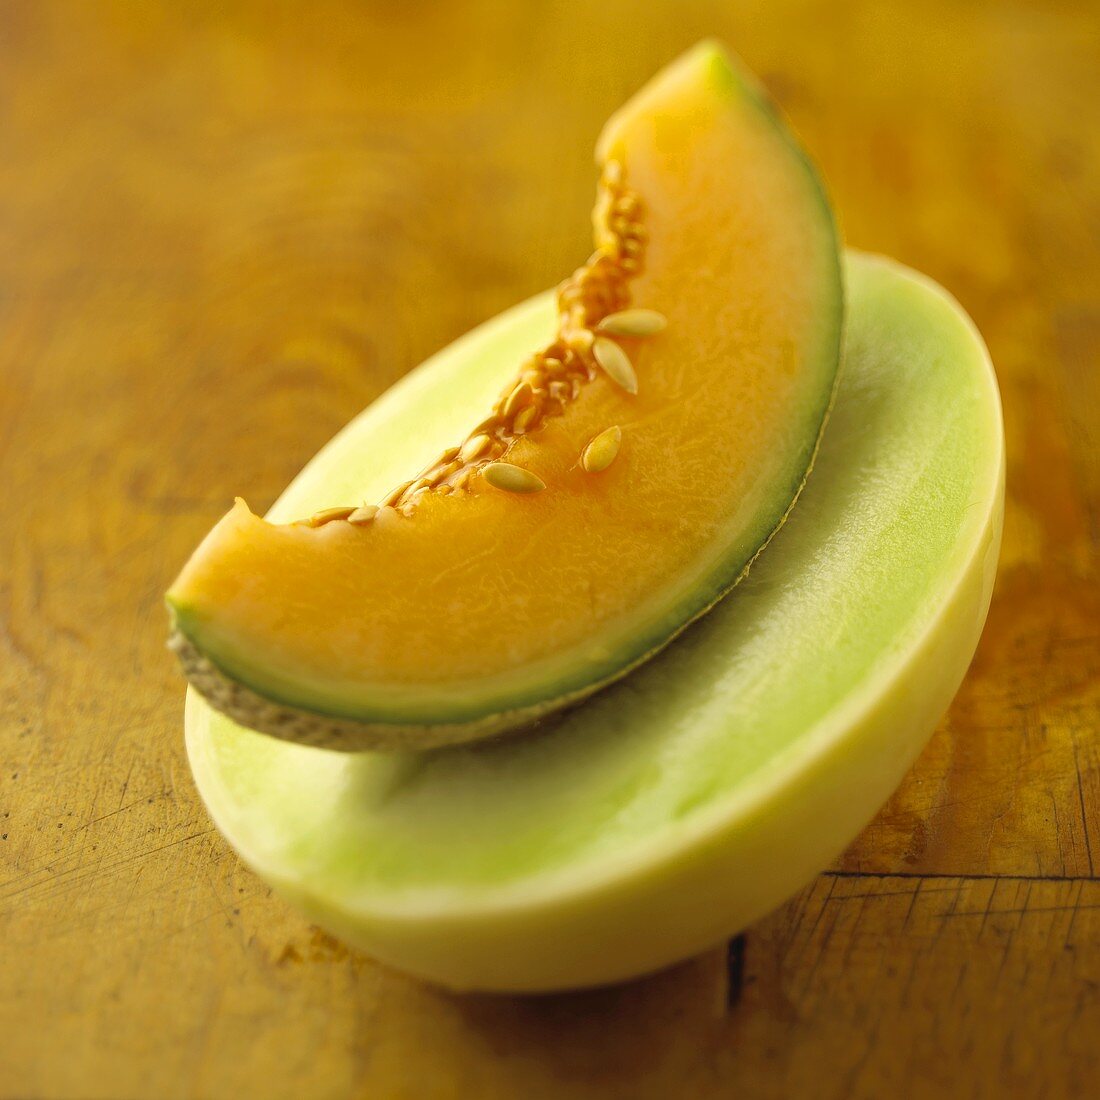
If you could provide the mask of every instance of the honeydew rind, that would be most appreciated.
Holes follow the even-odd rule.
[[[1004,509],[1004,434],[995,374],[979,334],[955,300],[930,280],[883,258],[848,253],[851,323],[836,416],[805,500],[742,589],[653,664],[534,737],[439,753],[398,755],[318,753],[235,728],[191,692],[186,712],[187,746],[195,781],[213,820],[250,868],[322,927],[390,965],[458,990],[537,992],[599,985],[636,976],[703,951],[763,916],[836,858],[902,780],[959,686],[982,630],[995,577]],[[480,360],[540,331],[553,306],[546,295],[504,314],[417,381],[476,375]],[[322,483],[355,446],[353,431],[315,471]],[[385,411],[407,423],[417,393],[408,391]],[[312,490],[303,483],[291,506]]]

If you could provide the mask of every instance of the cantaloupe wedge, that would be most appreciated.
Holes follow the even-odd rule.
[[[625,680],[526,737],[429,753],[334,753],[278,741],[237,727],[192,692],[187,707],[187,745],[197,785],[217,825],[250,866],[312,919],[384,961],[460,990],[547,990],[611,982],[664,966],[730,936],[780,902],[842,849],[895,788],[947,706],[973,654],[988,606],[998,553],[1003,501],[1003,436],[996,381],[981,338],[954,301],[930,282],[887,261],[853,256],[848,263],[850,310],[844,372],[816,469],[795,511],[743,583],[668,649]],[[470,410],[554,326],[554,302],[546,295],[508,313],[446,350],[408,378],[321,453],[275,508],[274,519],[288,519],[353,491],[368,468],[381,485],[453,435]]]
[[[346,747],[432,747],[509,730],[584,697],[647,659],[731,587],[787,514],[809,471],[834,389],[842,316],[840,260],[832,217],[817,178],[758,86],[717,47],[705,43],[668,68],[609,121],[599,142],[600,181],[593,257],[559,289],[557,317],[548,315],[540,340],[487,374],[437,374],[431,391],[405,386],[422,405],[393,438],[386,428],[338,488],[304,502],[294,494],[265,521],[239,503],[206,538],[169,592],[175,646],[193,683],[218,707],[252,727],[295,740]],[[426,426],[444,405],[460,411],[439,435]]]

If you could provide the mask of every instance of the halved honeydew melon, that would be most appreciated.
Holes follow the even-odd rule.
[[[440,374],[396,439],[375,441],[364,461],[324,495],[291,494],[266,522],[238,503],[200,546],[169,593],[176,647],[192,680],[217,706],[252,727],[295,740],[346,747],[431,747],[512,729],[590,693],[649,657],[732,586],[790,509],[812,462],[835,385],[842,315],[840,260],[832,217],[816,176],[756,84],[718,48],[706,43],[669,67],[609,122],[600,140],[601,181],[595,219],[597,252],[559,294],[559,324],[548,313],[540,341],[481,376]],[[583,459],[592,440],[616,428],[620,444],[613,461],[597,470]],[[456,410],[445,436],[421,426],[444,403]],[[628,307],[665,326],[632,326],[620,315]],[[348,512],[360,502],[384,504],[381,512]],[[291,525],[318,508],[320,526]]]
[[[249,866],[318,923],[381,960],[459,989],[535,991],[606,983],[658,968],[730,936],[784,899],[844,848],[896,786],[947,706],[972,656],[986,613],[996,566],[1003,504],[1003,437],[996,380],[980,337],[956,303],[932,283],[888,261],[852,255],[847,268],[851,305],[841,386],[817,466],[799,505],[742,585],[644,668],[525,738],[423,754],[336,753],[285,743],[239,728],[191,693],[187,709],[187,740],[196,781],[215,822]],[[553,302],[546,295],[508,312],[424,365],[324,450],[277,506],[275,516],[293,516],[356,485],[361,469],[400,468],[452,432],[462,415],[446,395],[492,391],[498,371],[541,340],[553,322]]]

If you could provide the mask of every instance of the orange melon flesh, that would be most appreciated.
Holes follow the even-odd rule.
[[[318,528],[265,522],[240,503],[214,528],[184,568],[168,596],[177,631],[222,674],[258,696],[294,708],[364,724],[364,745],[373,726],[450,728],[459,737],[497,731],[579,697],[638,664],[733,585],[787,513],[810,468],[833,390],[840,343],[842,292],[835,230],[816,178],[757,88],[718,48],[706,44],[680,59],[611,119],[599,143],[599,159],[622,164],[628,186],[641,197],[648,240],[643,272],[629,282],[631,305],[658,310],[669,322],[659,336],[618,341],[635,365],[640,387],[635,397],[598,372],[561,414],[511,443],[505,459],[538,475],[547,489],[526,496],[500,491],[476,476],[466,492],[424,494],[411,517],[387,512],[365,528],[338,521]],[[587,441],[614,424],[622,427],[622,450],[606,472],[586,473],[578,458]]]

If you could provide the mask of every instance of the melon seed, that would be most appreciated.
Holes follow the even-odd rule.
[[[485,480],[495,488],[512,493],[534,493],[546,488],[545,483],[536,475],[530,471],[510,463],[497,461],[489,464],[482,470]]]
[[[491,442],[490,436],[483,434],[479,434],[470,437],[462,447],[459,453],[460,462],[466,463],[470,462],[479,456],[487,449]]]
[[[629,337],[647,337],[660,332],[667,326],[667,319],[660,313],[652,309],[634,308],[608,314],[597,326],[598,331],[612,336]]]
[[[357,525],[366,525],[372,522],[380,509],[375,505],[365,504],[352,512],[348,517],[348,522]]]
[[[533,405],[520,410],[516,416],[512,425],[512,430],[514,434],[519,435],[525,434],[531,425],[537,415],[539,410]]]
[[[592,348],[594,340],[593,334],[590,329],[582,327],[572,330],[567,334],[566,339],[572,349],[579,354],[584,354]]]
[[[533,396],[533,391],[531,385],[524,381],[515,386],[509,394],[502,408],[501,413],[504,419],[509,419],[520,409],[529,404]]]
[[[630,361],[623,349],[613,341],[605,337],[596,337],[593,347],[593,353],[597,362],[610,379],[631,395],[638,393],[638,384],[636,374]]]
[[[462,467],[462,463],[455,459],[436,465],[427,477],[433,488],[438,488],[439,484]],[[458,448],[454,448],[457,455]]]
[[[401,499],[405,492],[413,483],[413,481],[408,481],[398,486],[389,493],[380,503],[380,507],[390,507],[394,505]]]
[[[581,463],[585,471],[591,473],[598,473],[607,469],[616,458],[620,449],[622,437],[621,426],[615,425],[596,435],[584,448],[581,455]]]
[[[310,527],[319,527],[330,522],[347,519],[356,509],[348,507],[333,507],[316,512],[311,516],[307,522]]]

